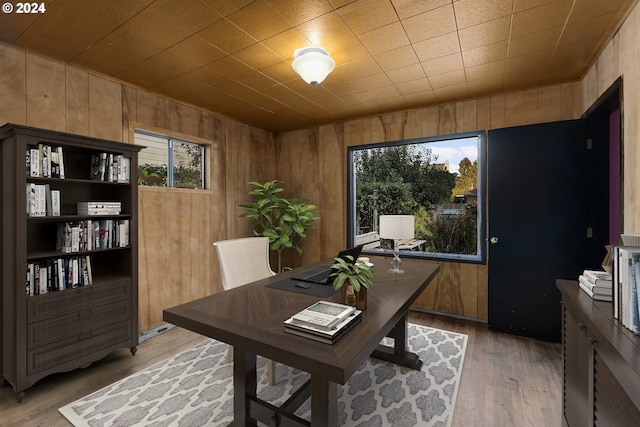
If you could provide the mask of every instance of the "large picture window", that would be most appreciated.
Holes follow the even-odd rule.
[[[205,189],[205,145],[173,137],[135,129],[135,143],[146,146],[139,153],[138,180],[139,185],[182,188]]]
[[[366,253],[392,252],[393,242],[379,238],[379,215],[415,215],[415,239],[400,242],[403,255],[454,261],[485,262],[484,242],[485,238],[484,212],[485,206],[485,134],[480,132],[348,147],[348,237],[350,246],[362,244]]]

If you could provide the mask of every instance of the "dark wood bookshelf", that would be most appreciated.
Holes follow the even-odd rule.
[[[129,348],[134,355],[138,344],[137,181],[137,159],[140,146],[18,125],[8,124],[0,127],[2,182],[2,286],[0,297],[1,381],[11,385],[19,402],[24,396],[25,391],[39,380],[53,373],[64,372],[87,366],[119,348]],[[129,244],[115,247],[63,252],[56,250],[57,227],[61,223],[104,219],[129,221]],[[90,285],[50,291],[37,295],[28,295],[25,281],[28,264],[89,256],[94,281]],[[30,176],[27,161],[27,149],[45,145],[62,148],[65,177]],[[40,185],[47,184],[51,190],[60,190],[60,216],[28,216],[26,188],[29,183]],[[90,180],[92,155],[107,152],[129,160],[128,182]],[[77,215],[77,202],[102,201],[120,202],[121,210],[119,215]]]

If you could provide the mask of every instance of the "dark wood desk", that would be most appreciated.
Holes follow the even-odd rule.
[[[337,384],[345,384],[370,355],[410,366],[419,370],[422,363],[417,356],[407,351],[407,319],[408,309],[439,271],[439,265],[417,260],[403,260],[402,267],[406,272],[400,276],[387,273],[390,258],[373,257],[374,267],[374,285],[369,289],[367,307],[361,323],[334,345],[328,345],[284,332],[283,321],[321,298],[265,287],[269,284],[290,277],[296,270],[164,310],[164,320],[173,324],[232,345],[234,350],[234,426],[256,426],[256,420],[272,425],[328,427],[337,425]],[[303,387],[278,409],[256,398],[256,358],[257,354],[309,373],[311,377],[309,387]],[[312,395],[310,423],[292,414],[309,396]],[[395,348],[380,348],[379,343],[387,335],[395,338]],[[304,267],[312,268],[322,264],[330,265],[330,259]],[[326,300],[340,301],[338,293]]]

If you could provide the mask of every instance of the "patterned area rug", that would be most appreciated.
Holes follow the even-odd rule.
[[[227,345],[214,340],[208,340],[200,344],[59,409],[62,414],[75,426],[155,426],[226,426],[233,420],[232,407],[232,364],[225,364]],[[416,426],[449,426],[452,418],[467,342],[467,335],[409,324],[409,347],[425,362],[420,372],[371,358],[363,364],[344,386],[339,386],[339,421],[342,426],[391,426],[395,427]],[[277,405],[285,401],[291,393],[308,379],[308,374],[277,363],[276,385],[268,386],[265,360],[258,357],[258,378],[263,379],[258,386],[259,397]],[[310,416],[310,399],[295,413],[307,420]]]

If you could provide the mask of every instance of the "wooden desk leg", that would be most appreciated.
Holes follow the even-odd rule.
[[[233,403],[234,411],[234,421],[231,425],[238,426],[257,427],[257,421],[250,418],[249,413],[249,404],[248,397],[256,397],[257,393],[257,382],[256,355],[234,347],[234,366],[233,370],[234,376],[234,399]]]
[[[395,325],[390,336],[394,338],[394,355],[401,357],[405,357],[407,353],[408,347],[408,323],[407,314],[405,314],[401,320]]]
[[[388,335],[394,339],[394,345],[393,349],[382,345],[378,346],[370,356],[387,361],[416,370],[420,370],[423,363],[416,354],[408,351],[408,312],[401,318],[392,330],[390,335]]]
[[[318,378],[318,375],[312,375],[311,380],[311,427],[337,427],[338,423],[338,409],[337,384],[322,378]]]

